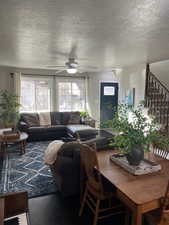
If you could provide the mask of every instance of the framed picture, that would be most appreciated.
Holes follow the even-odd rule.
[[[134,88],[127,90],[125,96],[125,102],[126,104],[134,106],[135,104],[135,88]]]

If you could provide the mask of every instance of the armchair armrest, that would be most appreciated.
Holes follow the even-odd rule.
[[[27,131],[29,127],[29,126],[26,122],[22,121],[19,121],[17,126],[20,131],[27,132]]]

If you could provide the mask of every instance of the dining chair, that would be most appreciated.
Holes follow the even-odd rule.
[[[152,153],[155,155],[165,159],[168,159],[169,153],[169,151],[167,149],[163,148],[162,147],[155,144],[154,144],[151,149],[152,149]]]
[[[119,214],[124,212],[122,204],[119,201],[116,197],[116,191],[112,189],[114,188],[109,186],[109,188],[105,186],[101,175],[98,171],[99,171],[99,166],[97,157],[96,152],[94,149],[86,145],[83,145],[83,147],[80,152],[81,156],[82,165],[84,168],[85,173],[87,178],[85,189],[82,201],[79,213],[79,216],[81,216],[83,212],[85,204],[90,208],[94,215],[93,225],[96,225],[99,219],[101,219],[109,217],[114,215]],[[107,205],[102,205],[104,201]]]
[[[146,222],[148,222],[149,225],[169,225],[169,181],[168,183],[165,194],[164,198],[161,199],[161,207],[158,209],[152,211],[145,214],[145,218]]]

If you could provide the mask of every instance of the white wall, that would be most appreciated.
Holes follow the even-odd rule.
[[[145,84],[145,82],[146,64],[136,66],[132,67],[124,68],[115,72],[97,73],[90,73],[88,74],[89,78],[88,83],[88,99],[89,111],[91,114],[93,118],[95,118],[98,123],[99,123],[100,117],[100,82],[118,82],[119,84],[119,96],[118,100],[120,104],[121,103],[124,102],[127,90],[132,90],[130,89],[135,88],[135,105],[139,104],[140,101],[144,100]]]
[[[12,91],[13,91],[13,82],[14,82],[12,78],[11,77],[10,73],[21,72],[22,74],[35,75],[55,75],[55,71],[53,70],[37,69],[32,69],[28,68],[28,69],[23,68],[19,68],[7,67],[0,66],[0,90],[5,89]],[[64,73],[65,72],[58,74],[58,76],[64,75],[65,77],[67,74],[66,72]],[[78,76],[78,74],[75,75]],[[85,75],[84,73],[83,76]]]
[[[115,75],[115,73],[111,72],[108,72],[104,73],[88,73],[87,76],[89,77],[88,80],[87,84],[88,88],[87,103],[88,101],[88,109],[91,114],[95,119],[99,121],[100,115],[100,82],[104,81],[105,82],[116,82],[118,81]],[[10,73],[19,72],[26,74],[45,75],[50,75],[54,74],[54,71],[50,70],[30,69],[13,68],[5,67],[0,67],[0,89],[5,89],[13,91],[13,81],[10,76]]]
[[[88,104],[88,109],[94,119],[99,123],[100,117],[100,83],[103,82],[118,82],[118,79],[115,73],[114,72],[96,73],[92,72],[94,73],[88,73],[88,96],[87,100]]]
[[[124,101],[127,90],[132,90],[130,89],[135,88],[135,105],[139,104],[140,101],[144,100],[145,87],[145,83],[146,65],[144,64],[136,66],[132,67],[124,68],[123,69],[120,73],[120,83],[121,95],[121,99],[122,103]]]
[[[19,72],[31,74],[44,74],[44,75],[48,74],[52,74],[52,72],[50,71],[40,70],[26,69],[22,69],[6,67],[1,66],[0,69],[0,90],[5,89],[9,91],[13,91],[13,80],[10,74],[11,73]]]
[[[150,70],[169,90],[169,60],[165,60],[165,61],[158,62],[150,64]]]
[[[88,73],[88,94],[87,99],[89,112],[91,112],[91,114],[98,122],[100,118],[100,82],[118,82],[119,84],[119,102],[122,102],[125,98],[126,91],[132,88],[135,88],[135,103],[137,104],[142,100],[144,99],[145,81],[145,64],[137,66],[128,68],[123,68],[123,70],[121,71],[112,72],[98,73]],[[3,89],[12,90],[13,84],[12,86],[12,81],[10,77],[10,73],[19,72],[25,73],[28,74],[34,74],[39,75],[37,74],[49,75],[54,74],[54,71],[46,70],[24,69],[10,68],[6,68],[0,67],[0,89]]]

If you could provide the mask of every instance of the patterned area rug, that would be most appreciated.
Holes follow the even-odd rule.
[[[55,183],[54,183],[50,169],[46,166],[45,166],[43,158],[44,156],[44,152],[50,142],[34,142],[26,144],[26,153],[22,155],[16,152],[18,145],[12,145],[8,148],[10,153],[6,155],[3,161],[3,165],[1,170],[0,185],[0,193],[14,192],[23,191],[27,191],[30,198],[52,193],[56,192],[57,190]]]

